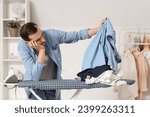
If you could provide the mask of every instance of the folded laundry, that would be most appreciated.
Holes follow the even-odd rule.
[[[86,84],[100,83],[115,86],[113,85],[118,86],[122,85],[127,84],[125,81],[119,80],[122,78],[123,74],[122,72],[118,73],[119,74],[114,74],[112,70],[108,70],[106,71],[97,77],[96,78],[88,76],[85,80]]]

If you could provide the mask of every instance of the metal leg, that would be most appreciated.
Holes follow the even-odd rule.
[[[29,90],[38,100],[42,100],[34,91],[33,89],[29,88]]]
[[[71,98],[71,100],[75,100],[81,92],[82,90],[83,89],[78,89],[73,95]]]

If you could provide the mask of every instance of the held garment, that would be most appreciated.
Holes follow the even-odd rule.
[[[91,75],[91,71],[92,73],[94,68],[96,71],[98,66],[103,68],[103,67],[107,68],[105,70],[99,69],[99,75],[105,71],[111,69],[115,71],[116,69],[117,71],[117,64],[121,62],[121,58],[118,53],[115,44],[116,43],[115,36],[115,32],[109,19],[106,19],[103,25],[99,31],[97,33],[88,47],[85,53],[82,66],[81,72],[77,74],[83,81],[85,78],[86,73],[87,75],[87,70]]]

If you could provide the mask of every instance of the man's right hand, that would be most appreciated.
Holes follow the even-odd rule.
[[[33,40],[26,42],[26,44],[27,44],[31,47],[37,50],[38,52],[38,59],[40,63],[45,63],[45,46],[43,45],[36,44],[38,43],[35,41],[31,41]]]
[[[31,41],[33,40],[26,42],[26,44],[27,44],[31,47],[39,51],[41,50],[45,50],[45,46],[43,45],[36,44],[38,43],[35,41]]]

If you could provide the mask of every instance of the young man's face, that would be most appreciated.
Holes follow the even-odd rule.
[[[37,32],[31,35],[29,35],[29,39],[32,41],[34,41],[39,45],[43,45],[44,47],[45,43],[45,39],[43,34],[40,28],[38,27],[36,28],[38,29]]]

